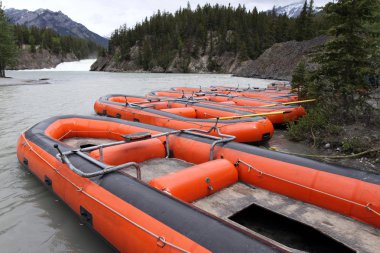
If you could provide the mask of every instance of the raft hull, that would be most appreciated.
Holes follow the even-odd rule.
[[[156,104],[157,109],[153,109],[146,106],[133,106],[119,101],[126,98],[124,95],[108,95],[98,99],[94,105],[94,109],[97,114],[134,121],[175,129],[184,129],[195,128],[204,130],[208,130],[217,124],[221,133],[231,135],[236,137],[235,141],[248,143],[268,141],[273,135],[274,131],[273,124],[267,119],[262,117],[246,118],[227,120],[222,120],[217,122],[216,117],[243,115],[247,112],[229,111],[214,106],[190,104],[184,102],[177,101],[169,102],[162,102],[162,104]],[[196,114],[197,118],[189,118],[181,114],[174,114],[174,110],[180,108],[187,109],[192,108]],[[132,97],[134,100],[138,99],[142,102],[146,101],[149,107],[149,101],[145,97],[127,96],[127,100],[130,101]],[[209,133],[216,136],[217,132],[215,130]],[[169,103],[171,113],[166,109]]]
[[[73,171],[57,157],[58,152],[54,147],[55,143],[64,152],[72,150],[61,140],[77,137],[122,140],[124,135],[139,132],[149,132],[153,135],[173,130],[139,123],[107,118],[75,116],[63,116],[49,119],[34,126],[20,136],[17,146],[17,154],[19,161],[33,173],[83,219],[85,223],[98,232],[118,250],[124,252],[150,252],[155,251],[170,252],[174,251],[205,252],[257,252],[292,251],[287,248],[272,241],[233,225],[147,184],[128,174],[116,172],[89,179],[81,177]],[[215,161],[222,159],[236,166],[239,182],[264,189],[325,208],[380,228],[379,206],[378,197],[380,193],[380,175],[327,164],[288,155],[234,142],[221,145],[216,145],[212,157]],[[169,136],[170,157],[187,161],[193,164],[204,164],[210,160],[210,147],[214,140],[206,137],[194,136],[184,133]],[[82,171],[88,173],[101,170],[95,165],[74,154],[71,162]],[[157,139],[165,144],[165,138],[161,137]],[[186,177],[193,177],[188,172]]]

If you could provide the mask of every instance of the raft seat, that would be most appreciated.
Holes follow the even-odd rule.
[[[149,139],[133,142],[122,144],[120,145],[103,148],[103,163],[114,166],[123,164],[129,162],[141,162],[152,159],[157,158],[164,158],[166,155],[166,151],[165,146],[159,139],[153,138],[155,139]],[[90,156],[98,160],[99,160],[100,156],[99,150],[95,150],[90,152]],[[130,135],[129,138],[133,138]],[[134,137],[140,137],[139,135]]]
[[[175,108],[165,109],[161,109],[161,111],[167,112],[178,115],[189,118],[196,118],[196,110],[194,108],[190,107],[183,107],[179,108]]]
[[[159,177],[152,179],[148,184],[177,198],[190,203],[203,198],[231,185],[238,181],[238,174],[237,170],[233,164],[227,160],[223,159],[215,160],[200,164]]]

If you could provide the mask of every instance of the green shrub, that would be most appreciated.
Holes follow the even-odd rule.
[[[341,127],[331,123],[329,119],[330,115],[318,107],[310,109],[305,117],[301,118],[298,122],[289,122],[287,126],[287,130],[286,134],[289,139],[296,141],[300,141],[305,140],[311,142],[313,142],[315,146],[320,146],[323,142],[324,137],[329,136],[340,135]]]
[[[367,140],[359,137],[347,137],[342,140],[342,151],[346,153],[359,153],[364,151],[370,149],[369,143],[371,143]]]

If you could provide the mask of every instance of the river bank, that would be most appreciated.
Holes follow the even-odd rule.
[[[45,84],[50,84],[48,80],[49,79],[44,78],[36,79],[24,79],[12,78],[9,77],[5,78],[0,78],[0,86],[11,86],[24,85],[28,85]]]
[[[275,135],[273,137],[264,147],[269,149],[288,154],[295,155],[332,164],[341,165],[348,168],[353,168],[380,174],[380,151],[368,153],[362,156],[355,156],[359,153],[356,149],[354,153],[346,153],[341,146],[337,146],[327,142],[326,145],[318,148],[311,143],[304,141],[291,141],[286,135],[286,129],[276,129]],[[367,150],[379,148],[380,138],[380,132],[375,130],[370,130],[356,126],[351,126],[349,131],[352,135],[354,131],[362,133],[363,139],[367,143],[368,147]],[[348,136],[347,131],[345,136]]]

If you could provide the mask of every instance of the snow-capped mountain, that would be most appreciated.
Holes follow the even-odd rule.
[[[285,6],[275,6],[275,10],[277,14],[284,14],[286,13],[288,17],[295,18],[299,16],[302,10],[305,0],[300,0],[296,2],[294,2]],[[315,1],[313,11],[315,14],[319,12],[321,9],[329,0],[321,0],[319,1]],[[310,3],[310,0],[307,0],[308,4]]]
[[[301,13],[305,0],[300,0],[302,1],[295,2],[291,4],[284,6],[275,7],[276,13],[279,14],[285,14],[285,13],[290,17],[294,18],[298,16]]]
[[[83,25],[72,20],[66,15],[60,11],[56,12],[46,9],[39,9],[35,11],[31,11],[24,9],[22,10],[10,8],[11,9],[5,9],[5,14],[9,19],[11,23],[16,24],[25,25],[29,27],[34,26],[41,28],[50,28],[58,33],[62,35],[68,35],[81,38],[90,40],[104,46],[108,45],[108,40],[105,38],[89,30]]]

